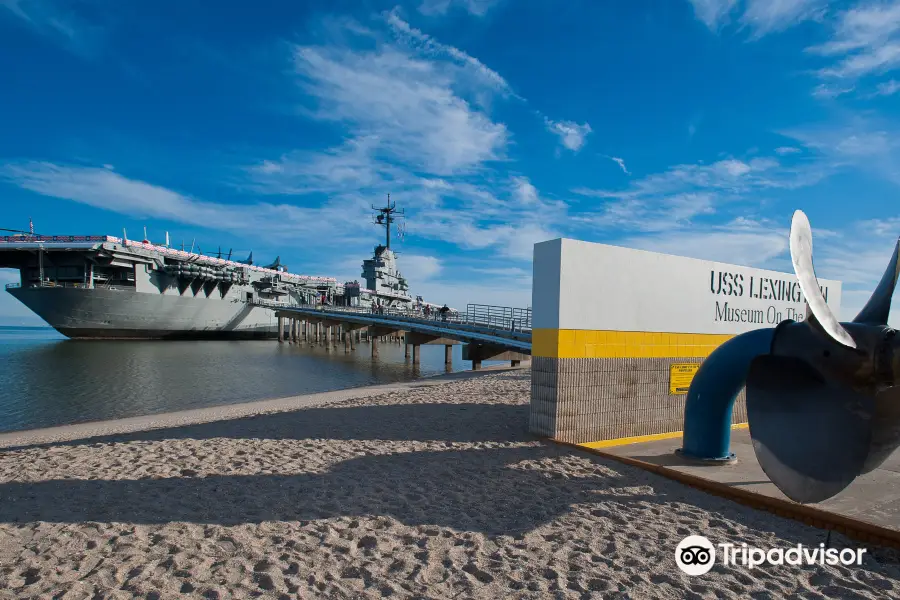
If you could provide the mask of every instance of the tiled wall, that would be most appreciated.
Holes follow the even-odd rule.
[[[699,362],[731,336],[663,333],[556,330],[539,330],[533,333],[532,390],[530,425],[531,432],[560,440],[577,443],[682,431],[686,394],[669,395],[669,368],[672,363]],[[746,422],[746,411],[743,390],[735,402],[733,422]]]

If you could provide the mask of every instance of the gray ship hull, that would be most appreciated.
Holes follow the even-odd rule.
[[[69,338],[172,339],[250,339],[277,337],[277,318],[272,310],[229,298],[202,298],[153,293],[141,293],[130,290],[73,288],[24,287],[8,289],[10,293],[59,332]]]

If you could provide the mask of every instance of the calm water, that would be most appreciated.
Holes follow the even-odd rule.
[[[409,380],[445,372],[443,346],[423,346],[418,369],[405,361],[402,345],[380,343],[378,360],[372,360],[368,343],[359,344],[356,351],[346,355],[342,345],[330,351],[321,346],[279,344],[275,341],[75,341],[64,338],[51,329],[0,328],[0,432],[143,415]],[[461,346],[454,346],[454,370],[470,369],[472,364],[461,360]]]

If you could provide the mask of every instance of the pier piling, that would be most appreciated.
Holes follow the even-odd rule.
[[[445,345],[445,365],[452,365],[452,345]]]
[[[278,339],[279,343],[284,343],[284,317],[278,316],[277,320],[278,324]]]

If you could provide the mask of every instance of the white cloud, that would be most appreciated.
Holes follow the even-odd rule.
[[[423,14],[428,15],[444,15],[452,8],[461,8],[476,16],[483,16],[492,8],[503,0],[423,0],[419,7],[419,11]]]
[[[297,63],[304,89],[320,102],[310,117],[333,121],[349,130],[349,141],[325,152],[293,151],[257,163],[246,170],[252,180],[241,187],[269,194],[328,193],[336,203],[343,196],[377,195],[389,192],[414,211],[412,237],[441,240],[469,250],[489,249],[502,257],[530,261],[533,243],[554,237],[566,218],[567,208],[563,202],[543,198],[527,177],[503,174],[502,167],[507,138],[506,127],[491,120],[484,97],[495,95],[518,98],[503,77],[464,51],[441,43],[402,19],[397,9],[382,15],[398,43],[386,44],[375,34],[367,33],[366,50],[354,51],[344,47],[296,47]],[[571,150],[580,148],[591,127],[568,122],[554,123],[533,109]]]
[[[744,13],[741,17],[741,24],[753,30],[753,36],[758,38],[768,34],[783,31],[805,21],[821,19],[829,0],[746,0]]]
[[[420,178],[401,167],[379,158],[380,139],[375,136],[350,139],[340,146],[322,151],[305,150],[288,152],[277,158],[263,160],[245,169],[251,181],[238,183],[236,187],[246,189],[256,193],[279,195],[301,195],[314,193],[351,194],[369,191],[380,193],[405,190],[413,186],[436,187],[440,181]]]
[[[72,9],[61,9],[58,4],[49,0],[0,0],[0,14],[5,9],[33,31],[55,42],[74,54],[87,58],[94,57],[99,51],[103,41],[104,29],[100,26],[89,22],[82,18]]]
[[[346,48],[303,47],[296,47],[296,68],[303,81],[304,90],[320,102],[316,117],[349,125],[356,135],[377,139],[380,148],[390,156],[430,173],[442,175],[470,171],[489,161],[501,159],[506,146],[507,130],[503,124],[493,122],[486,114],[476,110],[454,91],[454,71],[441,68],[440,64],[419,59],[390,46],[368,51],[353,51]]]
[[[857,117],[840,124],[832,124],[783,132],[782,134],[793,138],[821,156],[824,163],[833,172],[843,168],[852,168],[866,172],[873,173],[880,178],[900,184],[900,124]]]
[[[256,236],[259,231],[266,231],[266,242],[273,244],[303,238],[318,240],[307,249],[334,264],[336,248],[342,250],[356,263],[362,252],[369,249],[372,232],[368,217],[371,196],[338,194],[322,207],[311,207],[263,203],[243,205],[206,202],[159,186],[128,178],[110,169],[25,162],[0,165],[0,180],[43,195],[70,200],[137,218],[149,217],[242,234]],[[436,193],[449,192],[467,205],[463,209],[442,207],[424,210],[420,205],[411,205],[414,224],[413,235],[423,239],[438,239],[468,250],[491,249],[501,256],[526,261],[531,260],[533,243],[559,237],[543,223],[565,220],[565,210],[546,210],[560,205],[542,199],[536,189],[525,177],[515,177],[508,185],[508,199],[498,199],[483,190],[464,186],[438,185]],[[404,257],[401,269],[413,280],[436,277],[443,270],[440,261],[430,256],[411,254]],[[280,168],[273,163],[262,170],[277,172]],[[544,211],[556,215],[549,219]],[[338,260],[340,268],[350,273]]]
[[[829,85],[823,83],[816,86],[811,93],[813,97],[820,99],[833,99],[837,97],[851,92],[855,89],[854,86],[846,87],[840,87]]]
[[[545,123],[548,130],[559,137],[563,146],[572,151],[576,152],[582,148],[586,141],[586,136],[592,132],[591,128],[588,123],[580,124],[570,121],[554,121],[550,119],[545,119]]]
[[[817,275],[823,278],[837,279],[843,282],[841,314],[838,316],[845,321],[852,320],[865,304],[887,267],[900,233],[900,216],[891,218],[859,221],[851,224],[834,239],[829,239],[826,243],[816,244],[814,252]],[[900,303],[895,299],[889,322],[894,327],[900,326]]]
[[[846,78],[857,78],[871,74],[883,73],[900,67],[900,0],[862,2],[840,13],[833,26],[833,34],[831,40],[823,44],[807,48],[809,52],[839,59],[835,65],[821,69],[818,73],[823,77]]]
[[[574,215],[570,219],[571,224],[596,233],[597,229],[611,232],[629,231],[634,232],[657,232],[673,230],[689,227],[694,217],[714,213],[715,196],[710,193],[684,193],[670,195],[660,198],[625,198],[607,201],[592,212]]]
[[[890,96],[900,92],[900,81],[892,79],[891,80],[879,83],[876,87],[876,90],[869,97],[884,96]]]
[[[782,156],[787,155],[802,153],[800,149],[793,147],[783,146],[785,147],[779,147],[774,150],[777,154]]]
[[[531,305],[532,283],[532,268],[506,267],[462,266],[456,265],[453,270],[458,277],[433,279],[420,286],[416,284],[416,293],[422,295],[427,301],[438,302],[445,302],[452,307],[464,311],[468,303],[523,308]]]
[[[495,71],[489,68],[476,58],[455,47],[443,44],[437,41],[432,37],[413,27],[399,16],[397,7],[385,15],[388,24],[397,35],[413,46],[432,56],[446,56],[467,69],[481,82],[507,95],[515,95],[507,81]]]
[[[24,189],[51,197],[70,200],[98,208],[114,211],[135,218],[149,217],[244,234],[265,231],[270,239],[294,239],[298,236],[314,236],[324,229],[333,230],[335,234],[324,237],[318,245],[338,245],[344,243],[366,224],[369,206],[366,198],[342,197],[340,203],[327,203],[320,207],[302,207],[285,204],[258,203],[249,205],[227,204],[202,201],[169,189],[138,180],[130,179],[108,168],[64,166],[46,162],[18,162],[0,165],[0,179]]]
[[[783,31],[807,20],[817,20],[821,18],[827,5],[827,0],[742,0],[689,0],[693,6],[696,18],[705,24],[711,31],[718,32],[740,13],[738,20],[742,28],[750,28],[752,38],[760,38],[768,34]]]
[[[739,160],[729,159],[730,160],[725,160],[715,163],[714,167],[733,177],[739,177],[748,173],[752,170],[749,165]]]
[[[402,259],[400,262],[400,269],[402,273],[409,281],[413,281],[419,284],[432,279],[442,272],[443,266],[442,262],[438,258],[431,256],[402,253]]]
[[[628,188],[617,191],[576,188],[573,192],[583,195],[601,198],[613,198],[637,200],[645,200],[689,193],[714,193],[733,197],[765,189],[792,189],[817,183],[825,174],[813,166],[807,166],[803,169],[783,167],[775,158],[758,157],[751,160],[724,159],[711,164],[677,165],[663,172],[632,181]]]
[[[842,295],[841,310],[838,316],[839,320],[843,322],[851,322],[859,312],[865,305],[871,294],[871,290],[842,290]],[[895,329],[900,328],[900,303],[895,301],[889,314],[888,321],[888,325]]]
[[[447,303],[450,307],[465,312],[467,304],[482,304],[520,308],[525,308],[531,305],[531,282],[530,278],[526,281],[521,281],[473,283],[469,282],[463,283],[457,280],[439,280],[427,282],[421,285],[416,285],[415,293],[422,296],[426,301],[433,302]]]
[[[705,24],[711,31],[717,31],[730,20],[730,15],[738,3],[738,0],[689,0],[693,7],[696,18]]]
[[[769,261],[785,252],[788,248],[788,236],[786,230],[778,230],[757,225],[748,227],[738,221],[727,225],[707,229],[695,228],[685,231],[666,232],[659,235],[627,238],[620,243],[624,246],[688,257],[758,267],[765,267]]]
[[[492,250],[500,256],[525,261],[532,259],[534,243],[560,237],[557,233],[540,222],[539,215],[517,216],[501,221],[488,222],[462,218],[459,213],[452,211],[441,211],[430,213],[423,213],[417,219],[416,231],[419,237],[451,241],[458,247],[469,250]],[[555,217],[554,221],[561,220]]]
[[[534,205],[539,202],[539,198],[537,190],[530,182],[527,178],[518,176],[513,178],[513,183],[515,190],[515,194],[522,205]]]
[[[682,255],[758,266],[782,254],[786,247],[787,231],[764,221],[747,218],[759,208],[768,191],[789,190],[815,184],[828,174],[828,170],[814,161],[797,167],[786,167],[774,158],[762,156],[746,160],[728,158],[710,164],[676,165],[663,172],[633,180],[622,190],[600,190],[577,188],[572,192],[599,199],[595,209],[569,215],[570,229],[587,238],[623,238],[622,245]]]
[[[631,175],[627,168],[625,164],[624,159],[616,157],[608,156],[609,159],[617,164],[626,175]]]

